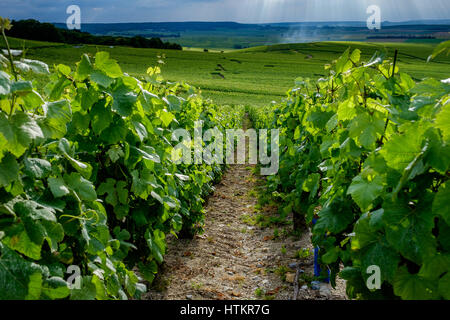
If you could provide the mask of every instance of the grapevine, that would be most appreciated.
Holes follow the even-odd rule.
[[[348,50],[331,66],[327,66],[329,76],[316,81],[300,78],[283,103],[260,110],[254,108],[250,113],[254,123],[263,128],[281,128],[280,143],[281,156],[279,174],[266,180],[268,191],[282,197],[282,212],[294,212],[294,219],[301,219],[310,223],[316,217],[318,222],[312,228],[312,242],[319,247],[324,279],[328,268],[331,272],[331,281],[334,286],[337,274],[347,280],[347,293],[350,298],[375,299],[449,299],[450,277],[450,215],[449,171],[450,161],[450,87],[447,82],[429,78],[417,83],[407,74],[400,72],[398,65],[383,54],[377,52],[369,62],[361,62],[361,52]],[[371,274],[367,271],[373,265],[381,269],[381,288],[370,290],[366,284]]]
[[[139,298],[146,290],[146,284],[153,282],[166,250],[166,235],[184,233],[190,235],[201,228],[204,215],[202,203],[222,174],[224,166],[219,164],[177,165],[171,160],[172,128],[183,128],[192,131],[194,121],[203,120],[206,129],[216,127],[222,129],[238,125],[242,118],[242,110],[219,108],[199,95],[196,89],[185,84],[169,84],[162,79],[158,68],[149,68],[146,76],[140,79],[124,74],[118,64],[105,52],[98,52],[93,56],[83,55],[75,70],[63,64],[55,66],[51,75],[47,65],[41,62],[13,56],[8,48],[8,56],[0,55],[0,285],[0,299],[118,299]],[[68,281],[68,270],[72,265],[80,270],[80,286],[75,286]],[[48,76],[49,81],[43,90],[37,91],[32,79],[37,74]],[[7,20],[1,20],[3,30],[9,27]]]

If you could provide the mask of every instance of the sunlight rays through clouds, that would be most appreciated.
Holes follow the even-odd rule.
[[[446,0],[303,0],[130,0],[126,1],[114,0],[63,0],[59,1],[45,0],[0,0],[0,13],[13,19],[35,18],[42,21],[57,22],[62,22],[66,19],[65,10],[69,4],[77,4],[82,8],[84,22],[146,22],[169,21],[233,21],[245,23],[320,21],[365,21],[367,17],[366,12],[367,6],[376,5],[381,8],[383,21],[401,21],[425,19],[450,19],[450,1]]]
[[[376,5],[380,7],[382,12],[382,20],[399,21],[425,19],[450,19],[450,3],[446,0],[409,0],[405,1],[399,0],[394,1],[390,0],[245,0],[243,6],[245,10],[241,11],[237,1],[230,1],[236,5],[237,12],[245,13],[238,16],[241,21],[250,20],[261,23],[268,22],[322,21],[365,21],[367,17],[366,10],[370,5]]]

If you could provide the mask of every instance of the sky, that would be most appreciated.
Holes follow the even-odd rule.
[[[368,15],[365,10],[371,5],[379,5],[383,21],[402,21],[424,19],[450,19],[450,0],[444,0],[120,0],[18,0],[0,0],[0,16],[16,19],[32,18],[47,22],[65,22],[68,16],[66,10],[69,5],[78,5],[81,9],[81,23],[134,22],[208,21],[234,21],[244,23],[290,22],[313,21],[366,21]]]

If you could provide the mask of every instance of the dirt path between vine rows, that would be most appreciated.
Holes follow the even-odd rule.
[[[309,231],[305,230],[302,235],[292,236],[292,225],[268,223],[262,226],[258,221],[269,221],[270,217],[278,215],[275,207],[259,207],[255,190],[262,182],[260,177],[253,173],[255,167],[243,165],[232,165],[227,171],[206,205],[206,219],[203,233],[190,240],[172,238],[168,239],[168,248],[162,268],[145,299],[183,300],[190,299],[240,299],[244,300],[261,299],[292,299],[294,291],[294,278],[297,273],[299,282],[298,299],[346,299],[344,282],[338,279],[337,288],[333,289],[327,285],[321,285],[320,289],[313,289],[311,285],[313,270],[313,257]],[[295,264],[299,264],[298,273]]]

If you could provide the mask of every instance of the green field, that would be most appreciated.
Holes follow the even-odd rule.
[[[176,22],[154,23],[137,23],[83,24],[83,30],[94,35],[125,36],[125,37],[140,36],[147,38],[154,37],[159,37],[165,41],[179,44],[185,47],[195,47],[213,49],[240,49],[266,45],[272,45],[282,43],[299,43],[333,41],[359,41],[388,42],[392,41],[401,42],[429,42],[436,43],[448,39],[449,25],[450,20],[439,20],[429,24],[425,21],[420,22],[384,23],[380,30],[368,30],[365,22],[349,22],[341,23],[330,21],[326,22],[304,23],[299,22],[255,24],[245,24],[233,22]],[[65,28],[65,24],[55,24],[60,28]]]
[[[161,67],[163,76],[170,81],[184,81],[201,89],[204,96],[212,99],[219,104],[232,104],[265,105],[273,101],[280,101],[294,84],[294,79],[300,76],[304,77],[319,78],[325,75],[324,65],[337,58],[349,47],[362,49],[362,60],[369,60],[376,50],[386,50],[388,55],[392,57],[395,49],[399,49],[399,65],[402,71],[409,72],[416,80],[430,76],[440,79],[448,79],[450,72],[450,57],[442,56],[430,63],[425,62],[433,50],[433,44],[408,43],[323,42],[298,44],[286,44],[256,47],[242,50],[205,52],[191,49],[182,51],[120,47],[107,47],[86,45],[79,47],[69,45],[11,39],[11,46],[18,49],[26,48],[27,58],[41,60],[51,65],[63,63],[73,67],[83,53],[93,54],[98,51],[108,51],[114,59],[118,60],[125,72],[136,76],[143,75],[149,66],[157,65],[158,56],[164,55],[164,63]]]

